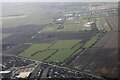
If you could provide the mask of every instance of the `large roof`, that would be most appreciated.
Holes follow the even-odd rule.
[[[17,76],[15,77],[19,78],[27,78],[31,72],[22,72]]]
[[[0,71],[0,74],[5,74],[11,72],[9,71]]]

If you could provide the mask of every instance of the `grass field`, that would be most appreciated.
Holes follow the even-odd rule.
[[[49,25],[51,26],[47,26],[41,31],[44,32],[57,32],[58,30],[58,26],[56,25]]]
[[[79,19],[67,20],[65,21],[63,25],[64,25],[64,27],[63,31],[79,31],[80,29],[81,26],[82,28],[82,22],[80,25],[81,19],[80,17]],[[79,22],[79,24],[75,24],[75,22]]]
[[[54,45],[49,48],[52,49],[69,49],[73,47],[75,45],[81,41],[79,40],[58,40]]]
[[[45,51],[36,53],[35,55],[31,57],[33,59],[39,61],[41,61],[48,57],[52,55],[56,50],[47,50]]]
[[[56,25],[48,26],[41,31],[46,32],[56,32],[61,31],[65,32],[68,31],[66,32],[70,31],[73,32],[85,30],[90,30],[90,28],[84,26],[85,23],[87,23],[87,19],[83,19],[85,18],[82,16],[77,19],[75,18],[71,20],[65,20],[63,24],[64,28],[62,29],[58,29],[58,25]]]
[[[80,48],[81,45],[82,47],[83,43],[82,44],[81,40],[59,40],[56,42],[51,47],[50,45],[52,44],[47,43],[39,44],[35,44],[31,46],[31,47],[27,49],[23,52],[20,54],[18,55],[20,56],[33,59],[34,60],[40,61],[44,61],[49,62],[58,61],[62,62],[68,58],[72,55],[73,55],[76,50]],[[79,50],[75,53],[76,54],[77,54]]]
[[[62,62],[71,56],[71,55],[78,54],[81,50],[79,49],[84,44],[80,43],[76,45],[74,44],[76,46],[71,49],[59,49],[59,51],[52,56],[46,60],[46,62],[60,61],[59,62]],[[67,47],[67,46],[66,46]],[[78,50],[77,49],[78,49]],[[77,50],[77,51],[76,50]],[[76,51],[76,52],[75,52]],[[75,52],[75,53],[74,53]]]
[[[79,31],[80,29],[80,25],[78,24],[72,23],[74,24],[64,24],[64,28],[63,31]]]
[[[87,26],[85,26],[87,22],[88,24],[88,18],[90,18],[92,22],[93,20],[94,22],[94,18],[92,16],[91,18],[86,16],[82,16],[81,25],[80,31],[84,31],[85,30],[90,31],[91,30],[91,26],[85,27]]]
[[[97,35],[93,37],[86,43],[85,44],[83,47],[84,48],[88,48],[92,46],[98,39],[100,35],[100,33],[97,34]]]
[[[102,18],[97,18],[97,21],[96,22],[98,30],[99,30],[111,31],[111,30],[109,26],[104,17],[100,17]]]
[[[73,54],[75,55],[81,52],[82,50],[83,49],[79,49]]]
[[[74,49],[69,49],[71,50],[60,50],[55,54],[51,56],[51,57],[46,60],[46,62],[50,62],[57,61],[64,62],[62,61],[66,60],[72,53],[73,55]]]
[[[83,46],[83,43],[80,43],[78,44],[71,49],[77,49]]]
[[[18,55],[29,58],[31,55],[37,52],[45,49],[49,47],[51,44],[47,43],[45,44],[35,44],[31,46],[31,47],[27,49],[23,52],[20,54]]]

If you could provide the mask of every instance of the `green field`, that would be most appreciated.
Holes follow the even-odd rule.
[[[70,31],[74,32],[87,30],[88,31],[92,30],[92,27],[90,26],[86,26],[87,21],[88,23],[88,17],[91,21],[95,21],[95,19],[97,19],[96,23],[98,30],[100,30],[111,31],[111,30],[105,19],[105,17],[100,17],[90,16],[86,16],[82,15],[84,16],[80,16],[78,19],[74,18],[71,20],[65,20],[63,24],[62,25],[64,26],[63,29],[58,29],[58,25],[56,25],[48,26],[41,31],[46,32],[55,32],[62,31],[67,32],[65,31]]]
[[[76,24],[74,23],[72,24],[64,24],[64,28],[63,31],[80,31],[80,30],[81,25],[80,24]]]
[[[64,28],[63,26],[63,29],[58,29],[59,25],[55,24],[57,25],[51,25],[46,27],[41,31],[44,32],[56,32],[61,31],[65,32],[68,31],[66,32],[70,31],[74,32],[78,31],[87,30],[91,30],[91,27],[89,27],[89,28],[84,26],[84,24],[88,23],[87,22],[87,19],[83,19],[85,18],[82,16],[77,19],[75,18],[71,20],[65,20],[63,24]]]
[[[41,61],[48,57],[52,55],[56,50],[47,50],[45,51],[36,53],[35,55],[31,57],[33,59],[39,61]]]
[[[79,49],[83,44],[82,43],[77,44],[76,46],[71,49],[64,49],[63,50],[61,49],[58,52],[46,60],[46,62],[60,61],[59,62],[62,62],[68,58],[72,55],[78,54],[81,51],[81,49]],[[78,50],[77,49],[78,49]],[[76,50],[77,50],[77,51]],[[74,53],[75,52],[75,53]]]
[[[43,32],[57,32],[58,30],[58,26],[56,25],[48,25],[50,26],[46,26],[42,31]]]
[[[79,48],[84,44],[80,41],[82,40],[59,40],[54,43],[56,44],[51,45],[50,43],[36,44],[33,45],[20,54],[18,55],[20,56],[33,59],[33,60],[42,61],[50,62],[57,61],[63,62],[65,60],[75,53],[76,54],[80,51]],[[77,51],[77,52],[74,51],[78,50]]]
[[[83,47],[84,48],[88,48],[92,46],[98,39],[100,35],[100,33],[97,34],[97,35],[93,37],[87,42],[85,44]]]
[[[97,18],[97,21],[96,22],[98,30],[99,30],[111,31],[111,30],[109,26],[104,17],[100,17],[102,18]]]
[[[31,47],[27,49],[23,52],[20,54],[18,55],[29,58],[30,57],[32,57],[30,56],[36,52],[43,50],[49,47],[51,44],[47,43],[43,43],[45,44],[35,44],[31,46]]]
[[[72,53],[73,55],[74,50],[70,49],[71,50],[60,50],[55,54],[51,56],[51,57],[44,61],[49,62],[58,61],[62,62],[68,58]]]
[[[73,47],[75,45],[81,41],[79,40],[58,40],[54,45],[49,48],[52,49],[69,49]]]
[[[82,50],[83,49],[79,49],[73,54],[75,55],[81,52]]]
[[[77,54],[83,49],[78,49],[84,44],[80,43],[78,44],[74,47],[71,49],[60,50],[55,54],[51,57],[46,60],[46,62],[50,62],[57,61],[62,62],[71,56],[72,55]]]

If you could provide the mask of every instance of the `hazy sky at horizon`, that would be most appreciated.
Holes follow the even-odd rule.
[[[120,0],[2,0],[2,2],[118,2]]]

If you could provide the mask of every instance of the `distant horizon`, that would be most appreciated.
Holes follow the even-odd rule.
[[[119,2],[119,0],[3,0],[0,2]]]

